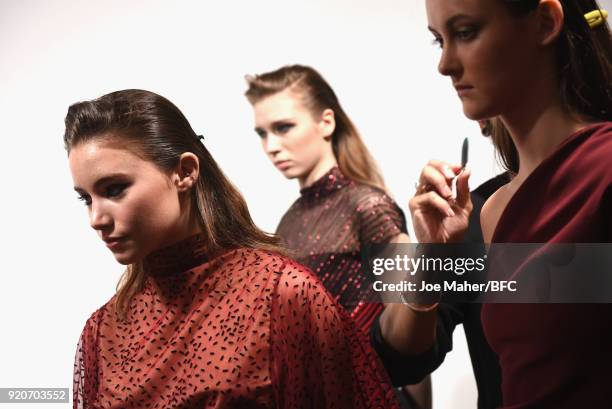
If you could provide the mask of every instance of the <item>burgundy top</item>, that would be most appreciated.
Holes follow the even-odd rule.
[[[273,253],[250,249],[237,249],[209,258],[202,244],[201,236],[197,235],[149,255],[145,260],[146,283],[130,304],[126,323],[117,320],[108,303],[95,312],[87,322],[79,342],[74,371],[74,408],[396,408],[395,397],[382,368],[366,339],[310,272],[291,260]]]
[[[533,408],[610,408],[612,400],[612,304],[485,304],[482,311],[483,326],[488,341],[499,357],[502,370],[502,391],[504,408],[520,409]],[[496,243],[569,243],[612,242],[612,122],[605,122],[588,127],[568,137],[554,153],[537,167],[518,189],[504,210],[491,240]]]
[[[369,333],[369,329],[373,320],[384,307],[380,302],[371,302],[379,299],[370,284],[369,270],[362,265],[364,247],[373,244],[385,243],[406,230],[404,215],[392,199],[379,189],[355,182],[343,175],[338,167],[334,167],[312,185],[301,190],[301,195],[293,204],[281,219],[277,232],[298,261],[316,273],[325,287],[353,317],[360,328]]]

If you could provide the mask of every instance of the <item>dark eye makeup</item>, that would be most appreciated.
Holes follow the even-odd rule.
[[[120,196],[125,190],[128,186],[128,184],[124,183],[114,183],[116,184],[111,184],[106,187],[106,197],[113,198]]]
[[[467,42],[471,41],[477,37],[483,25],[476,23],[461,23],[463,24],[458,24],[454,27],[449,27],[451,38],[456,41],[461,42]],[[437,32],[432,32],[434,38],[431,43],[443,49],[444,43],[443,38]]]
[[[275,128],[276,132],[279,134],[283,134],[289,131],[293,126],[293,124],[289,123],[281,123],[275,126]]]
[[[130,183],[111,183],[106,186],[103,190],[104,192],[104,196],[108,198],[117,198],[121,196],[125,191],[125,189],[129,187]],[[90,195],[83,193],[76,198],[83,202],[86,206],[90,206],[92,202]]]
[[[266,132],[264,130],[257,128],[259,129],[255,129],[255,133],[261,138],[265,138],[266,136]]]
[[[79,195],[77,199],[83,202],[85,204],[83,205],[89,206],[91,203],[91,197],[88,195],[83,194]]]
[[[474,26],[463,26],[463,27],[456,29],[453,33],[454,37],[460,41],[469,41],[475,38],[478,33],[478,28]]]

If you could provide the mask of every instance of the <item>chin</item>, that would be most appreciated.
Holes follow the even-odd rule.
[[[128,252],[124,253],[115,253],[113,254],[117,262],[123,265],[128,265],[133,263],[137,261],[137,258],[131,253]]]
[[[463,110],[464,114],[468,119],[477,121],[478,120],[484,120],[492,118],[498,115],[490,107],[479,105],[469,101],[468,102],[464,101],[463,104]]]
[[[290,168],[283,171],[282,172],[286,179],[294,179],[300,177],[301,173],[295,169],[294,168]]]

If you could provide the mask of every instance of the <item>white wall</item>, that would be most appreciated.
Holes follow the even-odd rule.
[[[0,246],[3,260],[0,293],[0,387],[71,387],[72,362],[78,337],[86,318],[112,295],[122,269],[88,226],[85,208],[75,198],[62,144],[63,120],[69,104],[123,88],[144,88],[166,96],[181,108],[197,131],[206,135],[206,144],[222,167],[244,193],[257,224],[272,232],[279,218],[298,193],[297,183],[284,180],[261,153],[258,138],[252,130],[252,113],[244,97],[244,75],[273,69],[288,63],[306,63],[320,70],[336,91],[381,166],[392,191],[405,210],[420,168],[430,157],[459,161],[462,138],[470,136],[473,186],[496,173],[491,147],[479,134],[477,125],[465,119],[449,80],[435,72],[439,50],[430,43],[422,0],[253,1],[152,1],[0,0],[0,132],[2,144],[0,165],[3,178]],[[475,393],[462,333],[455,338],[458,350],[435,377],[435,408],[465,408],[474,406]],[[456,398],[467,380],[466,397]]]

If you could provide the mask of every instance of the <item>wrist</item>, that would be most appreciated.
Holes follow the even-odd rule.
[[[429,304],[423,304],[414,302],[407,300],[404,293],[400,293],[400,297],[402,304],[415,312],[421,313],[424,312],[430,312],[436,310],[439,304],[439,301],[434,302]]]

